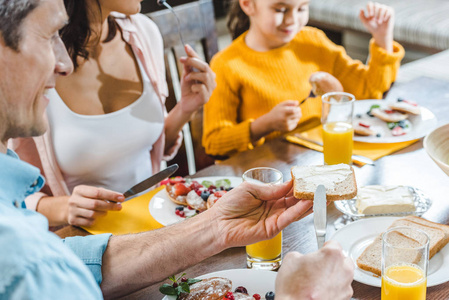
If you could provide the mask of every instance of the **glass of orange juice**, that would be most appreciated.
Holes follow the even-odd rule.
[[[381,300],[397,300],[401,299],[414,300],[426,300],[427,273],[429,260],[429,238],[427,234],[421,230],[410,227],[394,227],[385,232],[382,237],[382,272],[381,295]]]
[[[282,260],[282,232],[281,232],[273,238],[246,246],[247,260],[247,267],[253,269],[276,270],[280,267]],[[269,188],[271,186],[283,183],[283,173],[276,169],[267,167],[257,167],[259,168],[248,169],[243,175],[243,181],[250,182],[256,184],[261,184]]]
[[[355,97],[351,94],[342,92],[330,92],[332,93],[327,93],[322,96],[322,115],[321,120],[323,128],[323,143],[324,163],[328,165],[343,163],[348,164],[352,164],[353,136],[354,132],[352,122]]]

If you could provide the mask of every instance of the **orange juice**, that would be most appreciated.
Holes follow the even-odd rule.
[[[407,300],[426,300],[426,287],[427,281],[424,272],[417,266],[405,264],[401,264],[399,265],[393,265],[387,268],[382,276],[381,299],[384,300],[398,300],[402,299]]]
[[[342,122],[331,122],[323,125],[323,146],[324,160],[325,164],[329,165],[343,163],[348,164],[352,164],[353,139],[353,135],[354,131],[352,125],[348,123]]]
[[[259,242],[251,245],[246,246],[246,250],[247,254],[253,258],[264,260],[271,260],[280,257],[282,250],[282,232],[281,232],[273,238],[268,240]]]

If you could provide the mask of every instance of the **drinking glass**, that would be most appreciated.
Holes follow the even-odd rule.
[[[348,164],[352,164],[353,138],[354,131],[352,123],[355,98],[352,94],[341,92],[330,92],[332,93],[327,93],[322,96],[322,114],[321,121],[323,128],[323,142],[324,164],[329,165],[343,163]]]
[[[429,238],[427,234],[421,230],[410,227],[394,227],[385,232],[382,237],[382,261],[381,259],[382,268],[381,300],[397,300],[401,299],[414,300],[426,300],[427,273],[429,260]]]
[[[282,259],[282,232],[281,232],[273,238],[250,245],[246,245],[247,261],[247,267],[251,269],[276,270],[280,267]],[[271,186],[283,183],[283,176],[281,172],[273,168],[263,167],[257,167],[259,168],[248,169],[243,175],[243,180],[251,183],[263,185],[266,188],[270,188]]]

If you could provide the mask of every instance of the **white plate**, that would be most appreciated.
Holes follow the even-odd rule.
[[[330,239],[339,242],[343,249],[351,259],[355,262],[365,249],[380,234],[386,231],[389,226],[398,218],[394,217],[375,217],[367,219],[362,219],[349,224],[337,231]],[[429,262],[427,285],[429,287],[441,284],[449,281],[449,246],[446,245],[443,249],[438,252]],[[381,278],[377,277],[370,272],[364,271],[356,266],[354,276],[354,280],[365,284],[377,287],[381,287]]]
[[[421,138],[433,130],[437,125],[437,120],[434,114],[427,108],[420,106],[421,114],[419,115],[410,115],[408,119],[411,123],[412,128],[407,134],[400,136],[393,136],[390,129],[387,127],[387,123],[375,117],[368,116],[367,113],[372,105],[378,104],[382,108],[388,108],[388,104],[393,102],[382,100],[359,100],[354,102],[354,109],[353,122],[357,124],[361,122],[371,125],[373,130],[381,134],[381,137],[371,136],[362,136],[354,135],[354,140],[356,141],[370,143],[394,143],[408,141]],[[355,117],[360,114],[361,118]]]
[[[167,226],[186,219],[180,217],[175,214],[175,210],[178,205],[171,201],[168,197],[166,190],[164,189],[159,192],[150,200],[149,207],[149,211],[153,218],[162,225]],[[205,180],[208,180],[214,182],[220,179],[229,179],[231,182],[231,186],[235,187],[241,183],[242,179],[239,177],[213,176],[207,177],[192,178],[200,183]]]
[[[249,294],[249,295],[258,294],[264,299],[265,294],[270,291],[274,291],[275,286],[276,272],[260,270],[244,269],[230,269],[232,270],[227,270],[215,272],[203,275],[195,278],[200,279],[214,277],[222,277],[230,279],[232,282],[232,291],[234,291],[238,286],[242,286],[246,288]],[[169,300],[176,299],[176,296],[166,296],[161,300]]]

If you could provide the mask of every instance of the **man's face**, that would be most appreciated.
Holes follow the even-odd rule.
[[[23,21],[21,27],[22,37],[19,44],[19,52],[15,51],[5,45],[0,37],[0,138],[3,145],[10,138],[40,135],[45,132],[47,125],[43,118],[45,109],[49,101],[45,94],[47,90],[55,86],[55,80],[58,75],[69,75],[72,71],[73,67],[65,48],[58,34],[58,30],[67,22],[67,14],[62,0],[40,0],[38,5]]]

